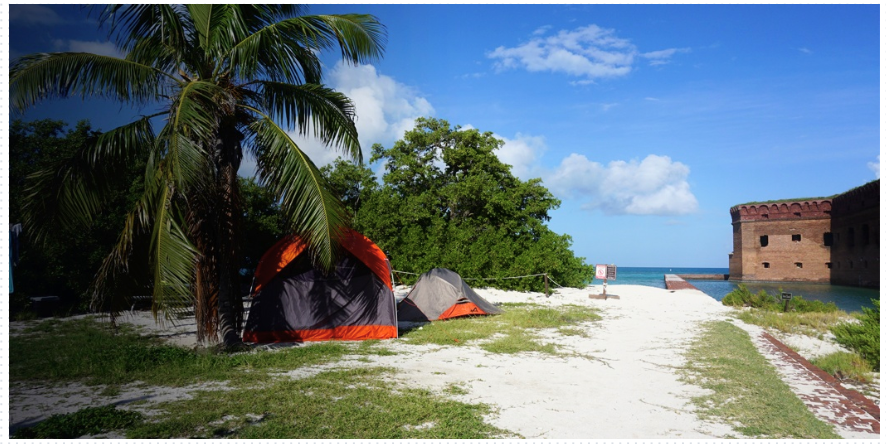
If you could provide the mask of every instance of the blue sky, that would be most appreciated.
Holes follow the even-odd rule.
[[[833,195],[878,178],[880,149],[880,10],[876,5],[545,5],[314,5],[310,13],[370,13],[387,27],[388,41],[383,59],[371,65],[352,67],[340,65],[333,54],[324,55],[326,83],[347,94],[356,103],[361,142],[367,151],[374,142],[389,146],[421,116],[440,117],[455,125],[489,131],[506,142],[498,155],[523,179],[538,177],[563,202],[548,224],[556,232],[572,235],[574,251],[591,263],[612,263],[622,266],[727,267],[732,246],[730,206],[749,201]],[[87,51],[114,54],[115,50],[84,12],[73,6],[10,5],[10,57],[39,51]],[[39,104],[23,118],[89,119],[97,128],[109,129],[151,109],[135,110],[102,101],[73,99]],[[337,156],[313,141],[300,142],[320,165]],[[240,174],[250,174],[248,161]]]

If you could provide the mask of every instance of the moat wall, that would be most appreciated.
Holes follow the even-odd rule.
[[[733,251],[729,258],[730,281],[802,281],[879,288],[879,180],[872,182],[832,198],[784,201],[739,205],[730,209],[733,228]]]

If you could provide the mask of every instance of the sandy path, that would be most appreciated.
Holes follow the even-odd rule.
[[[698,331],[698,323],[723,317],[729,311],[701,292],[677,292],[641,286],[610,286],[609,293],[620,294],[620,299],[590,300],[588,290],[563,289],[549,299],[540,294],[477,290],[491,302],[533,302],[545,305],[577,304],[601,308],[604,320],[586,325],[590,338],[575,336],[556,336],[564,351],[594,357],[555,357],[538,354],[510,356],[487,353],[475,346],[447,347],[418,347],[396,342],[391,344],[399,354],[377,358],[376,363],[397,368],[400,378],[437,391],[453,385],[463,388],[469,394],[458,396],[461,401],[489,403],[499,410],[489,421],[495,426],[516,432],[527,438],[718,438],[734,432],[727,425],[702,422],[692,412],[690,398],[704,393],[699,388],[681,383],[673,367],[684,364],[682,353]]]

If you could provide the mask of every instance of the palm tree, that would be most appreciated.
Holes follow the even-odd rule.
[[[347,222],[341,204],[328,190],[317,168],[286,132],[296,128],[300,135],[312,135],[362,162],[352,102],[344,95],[323,85],[319,52],[338,47],[343,60],[354,65],[380,58],[386,33],[375,17],[364,15],[305,15],[306,7],[289,5],[199,5],[112,5],[100,10],[100,23],[109,27],[109,34],[125,58],[83,53],[38,53],[15,60],[10,73],[10,101],[14,109],[23,110],[46,98],[75,96],[111,98],[134,106],[156,106],[157,112],[101,134],[89,148],[55,168],[33,175],[25,200],[26,221],[39,240],[56,224],[88,223],[101,208],[102,199],[120,165],[138,160],[146,161],[143,190],[127,217],[118,242],[104,261],[91,288],[93,309],[117,315],[129,300],[118,291],[146,256],[152,280],[152,308],[156,320],[161,312],[168,321],[193,306],[201,342],[221,340],[227,346],[238,344],[242,310],[237,269],[240,209],[237,173],[245,150],[256,158],[259,183],[272,189],[291,228],[308,242],[314,263],[329,270],[333,266],[338,237]],[[162,118],[162,128],[155,134],[152,123]]]

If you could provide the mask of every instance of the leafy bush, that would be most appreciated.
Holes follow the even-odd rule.
[[[861,323],[842,323],[835,326],[831,329],[835,336],[838,343],[858,353],[875,368],[879,370],[880,366],[880,300],[872,300],[874,308],[862,307],[863,312],[860,318]]]
[[[89,407],[70,414],[56,414],[32,427],[19,429],[10,436],[14,439],[66,439],[77,438],[84,435],[92,435],[113,430],[125,429],[142,421],[144,415],[133,411],[117,410],[114,405],[99,407]]]
[[[722,301],[724,305],[736,307],[748,307],[761,309],[771,311],[784,311],[784,303],[781,299],[769,294],[764,290],[754,293],[747,289],[745,285],[739,284],[738,288],[727,294]],[[790,303],[789,310],[803,313],[816,312],[829,313],[838,311],[836,304],[830,302],[826,303],[815,300],[807,300],[798,295],[793,297]]]

